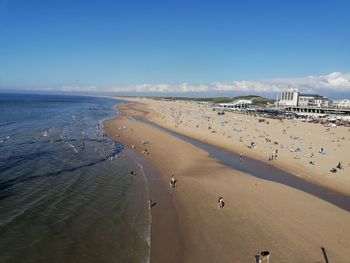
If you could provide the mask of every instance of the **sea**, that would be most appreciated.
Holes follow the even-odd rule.
[[[119,114],[115,106],[121,102],[113,99],[83,96],[23,94],[0,94],[0,263],[21,262],[49,263],[62,262],[149,262],[150,240],[150,216],[147,180],[140,165],[127,155],[123,157],[123,145],[106,138],[102,122]],[[130,171],[136,171],[136,176],[130,177]]]

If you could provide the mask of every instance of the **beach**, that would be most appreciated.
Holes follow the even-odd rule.
[[[307,193],[279,183],[261,179],[231,168],[210,157],[207,152],[156,127],[138,120],[142,119],[153,122],[160,126],[208,143],[242,154],[243,166],[246,156],[250,156],[291,172],[295,175],[320,185],[327,186],[331,191],[348,194],[346,173],[349,161],[346,155],[347,138],[346,129],[323,131],[326,135],[315,130],[313,124],[288,122],[282,123],[268,119],[259,127],[257,117],[225,114],[225,119],[201,105],[178,101],[161,101],[145,99],[132,99],[134,103],[118,106],[122,116],[106,121],[105,126],[108,136],[114,140],[119,141],[136,154],[134,158],[139,158],[150,164],[159,180],[149,181],[150,197],[155,204],[151,209],[152,218],[151,235],[151,262],[254,262],[256,252],[266,250],[271,253],[271,262],[325,262],[321,248],[324,248],[331,262],[346,262],[350,255],[350,213],[347,211]],[[334,166],[341,155],[344,168],[335,175],[329,173],[328,166]],[[311,169],[307,166],[311,149],[314,153],[315,164]],[[278,158],[270,162],[267,157],[278,147]],[[318,157],[318,139],[327,153]],[[173,174],[177,180],[177,186],[171,190],[169,182]],[[220,195],[225,199],[225,208],[219,208],[217,200]],[[250,149],[252,139],[257,146]],[[267,143],[266,138],[271,138],[272,144]],[[289,146],[294,143],[292,153]],[[307,132],[303,125],[309,125]],[[174,220],[166,221],[167,216]],[[332,156],[333,150],[338,156]],[[311,147],[309,138],[313,139]],[[299,159],[290,158],[297,155]],[[325,155],[327,160],[320,159]]]
[[[300,120],[282,120],[263,118],[256,116],[228,112],[224,115],[219,115],[208,106],[186,101],[168,101],[133,98],[128,98],[129,101],[141,102],[152,112],[148,118],[153,122],[163,127],[225,149],[266,162],[312,182],[329,188],[334,191],[350,195],[350,176],[347,176],[350,168],[350,127],[325,127],[320,124],[307,123]],[[337,169],[337,173],[330,173],[331,169],[336,167],[339,162],[342,162],[343,169]],[[270,157],[277,151],[277,158],[269,161]],[[262,118],[264,122],[259,122]]]
[[[22,1],[0,0],[0,163],[0,263],[350,263],[350,48],[350,0],[334,1],[139,1]]]

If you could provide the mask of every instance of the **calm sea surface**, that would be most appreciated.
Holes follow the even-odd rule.
[[[149,252],[150,218],[148,204],[148,191],[144,176],[137,163],[130,159],[121,157],[122,145],[114,143],[103,135],[103,120],[117,114],[114,108],[118,101],[103,98],[50,95],[13,95],[0,93],[0,262],[86,262],[148,262]],[[129,174],[134,169],[138,175],[131,178]]]

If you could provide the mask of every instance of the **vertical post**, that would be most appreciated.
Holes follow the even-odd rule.
[[[329,263],[329,261],[324,247],[321,247],[321,251],[322,250],[325,261],[325,263]]]

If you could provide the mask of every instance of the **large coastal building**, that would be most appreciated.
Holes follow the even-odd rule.
[[[277,106],[282,107],[291,107],[289,106],[296,107],[330,107],[331,105],[331,101],[327,98],[323,96],[316,94],[304,94],[300,93],[297,89],[293,89],[285,92],[282,92],[277,99]]]
[[[350,108],[350,100],[348,99],[345,99],[341,100],[333,100],[332,103],[332,107],[339,108]]]
[[[338,118],[346,119],[350,119],[350,100],[347,99],[343,100],[330,100],[323,96],[316,94],[304,94],[300,93],[297,89],[293,89],[288,91],[280,93],[275,105],[289,111],[296,113],[303,116],[332,116]]]
[[[296,89],[291,89],[291,90],[284,92],[281,93],[277,99],[277,106],[283,107],[284,106],[296,106],[298,105],[299,95],[299,91]]]

